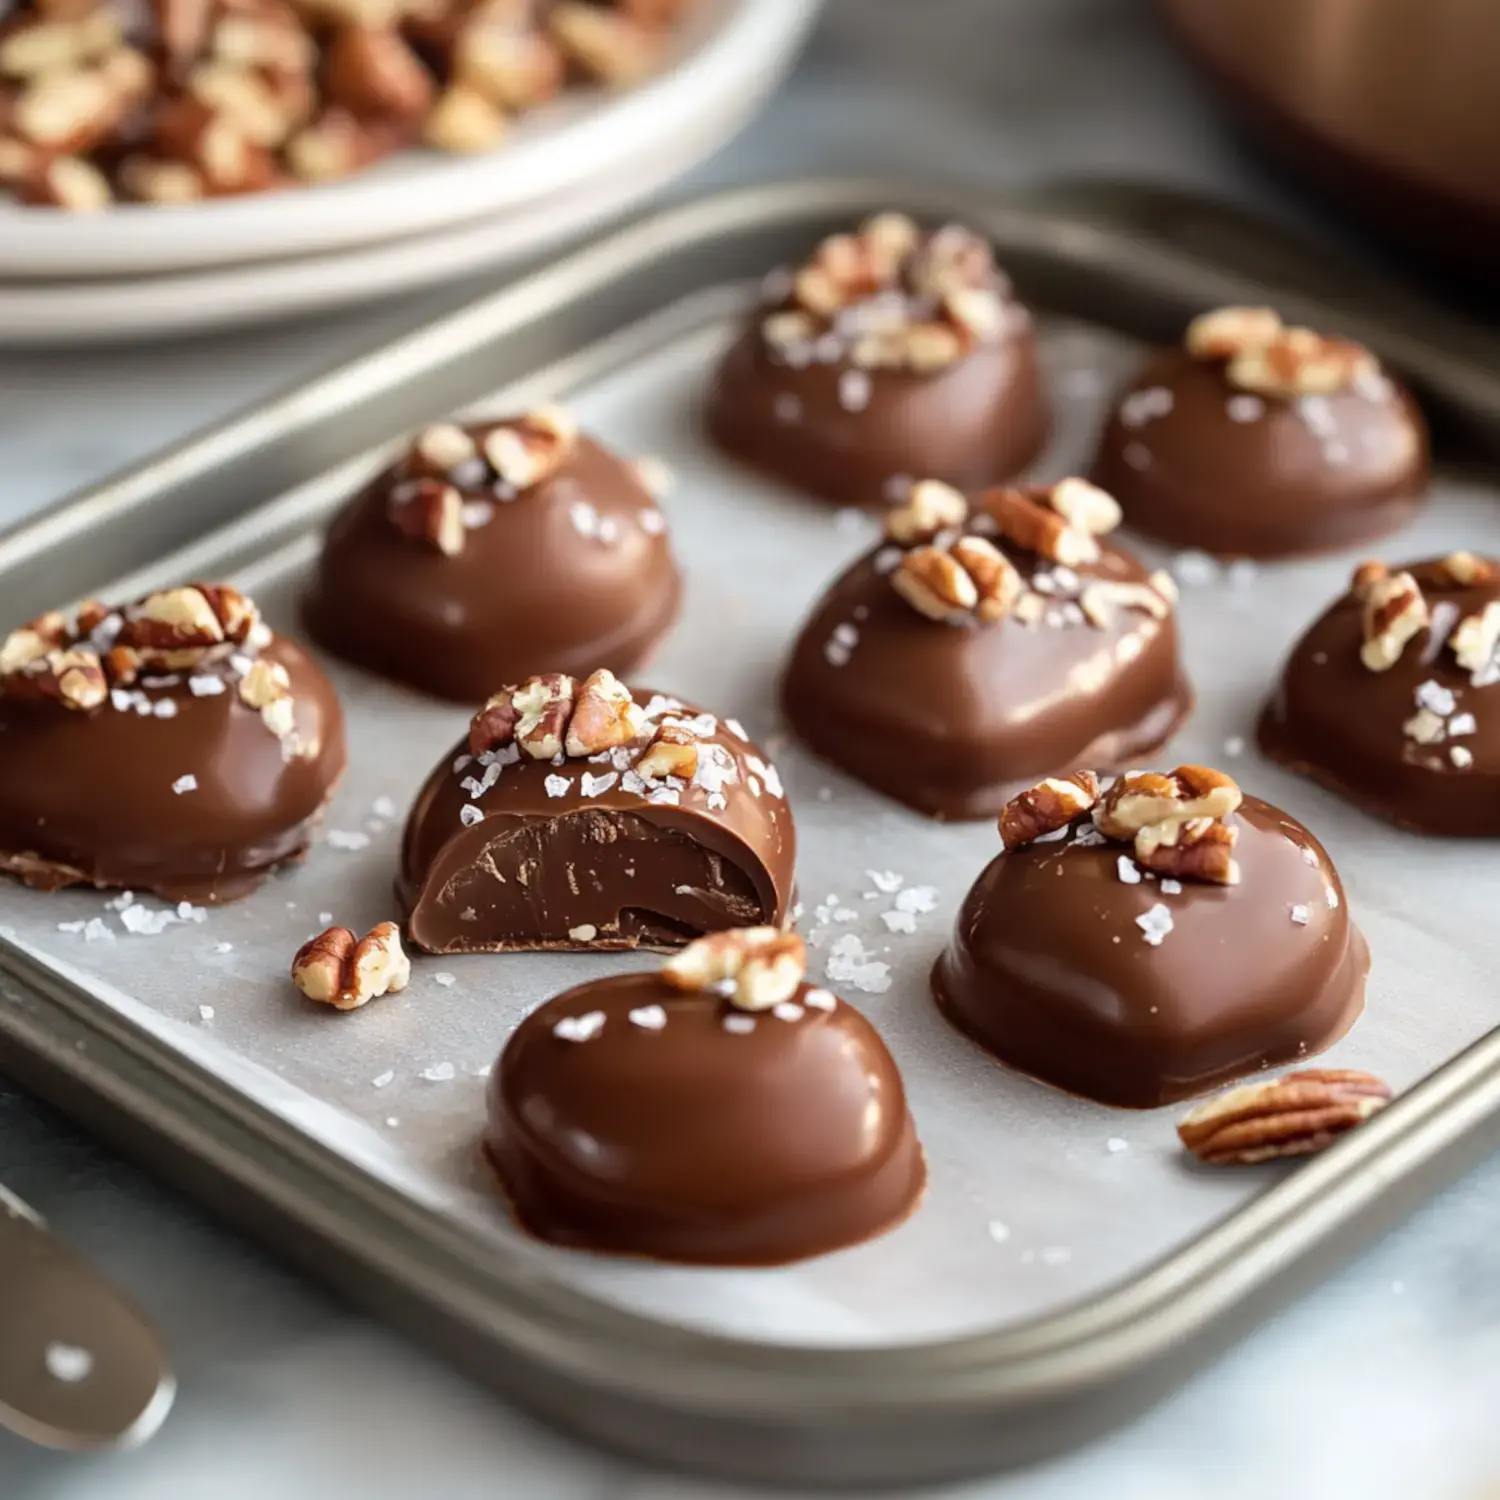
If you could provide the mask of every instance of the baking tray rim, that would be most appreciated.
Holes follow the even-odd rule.
[[[64,1077],[240,1185],[352,1262],[462,1321],[573,1390],[691,1417],[803,1430],[825,1424],[863,1429],[924,1414],[990,1417],[1118,1383],[1188,1349],[1305,1259],[1359,1232],[1406,1195],[1429,1192],[1500,1114],[1500,1030],[1441,1066],[1362,1129],[1150,1266],[1077,1304],[1014,1325],[922,1343],[835,1349],[776,1345],[658,1321],[535,1273],[513,1284],[476,1254],[478,1244],[255,1101],[10,943],[0,940],[0,977],[26,992],[0,1007],[0,1057],[24,1077]],[[547,317],[585,287],[598,291],[657,260],[780,220],[790,228],[891,205],[966,217],[995,236],[1004,259],[1025,248],[1081,275],[1106,275],[1126,257],[1189,304],[1204,283],[1266,290],[1254,274],[1207,267],[1169,242],[1097,217],[1121,188],[1051,190],[1001,199],[896,182],[833,180],[738,189],[656,213],[547,269],[388,344],[51,509],[0,537],[0,577],[108,516],[145,506],[192,474],[210,474],[217,456],[278,441],[277,412],[322,421],[414,360],[436,364],[518,325]],[[1460,348],[1443,371],[1445,320],[1382,331],[1372,312],[1322,304],[1293,289],[1277,299],[1327,311],[1329,325],[1356,326],[1377,349],[1425,349],[1423,375],[1449,400],[1481,392],[1468,414],[1484,421],[1500,411],[1500,383]],[[374,1218],[402,1236],[364,1233]],[[934,1459],[922,1474],[964,1471]],[[280,1182],[256,1153],[289,1172]]]

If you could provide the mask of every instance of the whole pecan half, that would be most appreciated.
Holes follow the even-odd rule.
[[[1381,1109],[1393,1097],[1390,1087],[1372,1074],[1356,1070],[1309,1069],[1234,1088],[1195,1107],[1177,1126],[1182,1143],[1202,1161],[1217,1164],[1252,1164],[1277,1158],[1315,1154]]]

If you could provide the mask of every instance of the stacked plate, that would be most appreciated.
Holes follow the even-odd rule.
[[[96,214],[70,214],[0,203],[0,344],[16,347],[127,341],[269,321],[379,298],[527,259],[625,212],[711,154],[739,129],[784,75],[819,8],[819,0],[702,0],[665,72],[627,94],[574,96],[525,117],[503,150],[491,156],[457,158],[412,151],[338,184],[172,207],[124,205]]]

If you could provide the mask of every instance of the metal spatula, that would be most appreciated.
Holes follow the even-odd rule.
[[[132,1446],[150,1438],[171,1408],[176,1386],[158,1337],[143,1317],[113,1285],[55,1238],[27,1205],[0,1186],[0,1425],[31,1441],[53,1447],[79,1449]]]

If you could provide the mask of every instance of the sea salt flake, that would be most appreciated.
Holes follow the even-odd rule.
[[[680,805],[680,792],[676,787],[654,787],[646,796],[646,802],[655,805],[676,806]],[[716,794],[710,794],[707,800],[710,807],[714,806],[714,798]],[[719,800],[722,805],[727,805],[720,795]]]
[[[450,972],[444,971],[434,974],[434,982],[440,986],[447,988],[453,986],[456,982],[456,976]]]
[[[1304,904],[1293,904],[1290,909],[1290,920],[1297,925],[1307,925],[1310,919],[1310,914],[1308,906]]]
[[[227,954],[233,950],[233,943],[226,941],[220,941],[214,945],[214,953],[220,955]]]
[[[1165,387],[1155,386],[1130,392],[1120,403],[1119,416],[1123,425],[1132,429],[1142,427],[1152,420],[1171,414],[1174,404],[1173,393]]]
[[[466,529],[479,529],[487,525],[493,519],[496,512],[495,506],[491,501],[481,499],[464,502],[461,512],[463,523]]]
[[[196,697],[219,696],[226,691],[226,685],[220,677],[213,675],[193,675],[188,678],[187,685],[190,694]]]
[[[1231,587],[1237,589],[1247,588],[1254,583],[1258,575],[1257,565],[1250,559],[1241,558],[1231,561],[1226,570],[1226,576]]]
[[[846,983],[867,993],[885,993],[891,986],[891,965],[872,958],[865,950],[857,936],[846,934],[835,942],[825,966],[825,972],[828,978],[836,983]]]
[[[1159,946],[1174,926],[1174,920],[1168,908],[1163,903],[1156,903],[1146,912],[1135,919],[1136,923],[1141,929],[1146,942],[1151,946]]]
[[[94,1355],[88,1350],[79,1346],[55,1341],[47,1345],[44,1352],[44,1364],[49,1376],[62,1383],[75,1384],[86,1380],[92,1372],[95,1364]]]
[[[990,1222],[987,1227],[987,1231],[991,1239],[997,1243],[1002,1243],[1010,1239],[1011,1231],[1007,1225],[1000,1221],[996,1220]]]
[[[840,667],[846,666],[851,658],[851,650],[834,639],[829,639],[824,645],[824,653],[825,659],[831,666]]]
[[[1223,749],[1226,756],[1232,758],[1237,757],[1242,754],[1245,748],[1245,740],[1238,736],[1232,736],[1225,740]]]
[[[1091,820],[1078,824],[1073,831],[1072,842],[1074,846],[1084,848],[1100,846],[1108,842],[1103,834]]]
[[[904,877],[893,871],[886,871],[866,870],[865,874],[879,893],[888,894],[893,894],[901,889],[904,884]]]
[[[603,1029],[607,1020],[603,1011],[592,1011],[583,1014],[562,1017],[553,1025],[553,1034],[560,1039],[572,1042],[584,1042],[596,1037]]]
[[[453,1080],[456,1076],[455,1066],[450,1062],[442,1062],[430,1066],[421,1072],[420,1077],[426,1081],[437,1082],[444,1082]]]
[[[205,1022],[209,1022],[213,1020],[216,1013],[214,1007],[206,1004],[200,1004],[198,1008],[199,1018]]]
[[[87,924],[84,919],[73,921],[66,921],[57,923],[57,930],[66,933],[75,934],[83,932]]]
[[[1457,768],[1466,769],[1472,766],[1474,757],[1471,751],[1466,747],[1459,745],[1450,746],[1449,755],[1451,763]]]
[[[353,852],[367,848],[370,843],[370,835],[360,830],[346,830],[330,829],[326,835],[326,842],[330,848],[341,851]]]
[[[1475,733],[1477,729],[1477,720],[1472,713],[1467,712],[1460,714],[1456,714],[1449,720],[1447,728],[1450,737],[1456,737]]]
[[[1216,560],[1208,554],[1199,550],[1189,549],[1177,553],[1171,560],[1170,571],[1180,584],[1186,587],[1205,587],[1214,585],[1219,581],[1220,569]]]
[[[935,910],[938,903],[938,893],[936,888],[931,886],[913,886],[902,890],[896,895],[895,906],[899,911],[917,914],[926,914]]]
[[[186,773],[175,780],[172,784],[172,791],[179,795],[198,789],[198,783],[196,777],[190,773]]]
[[[160,719],[169,719],[175,717],[178,711],[176,701],[167,697],[155,701],[152,706],[153,715]]]
[[[172,910],[151,910],[139,903],[126,908],[119,913],[122,926],[129,932],[138,935],[157,935],[164,931],[176,918]]]
[[[772,408],[775,419],[786,425],[792,425],[800,421],[802,414],[802,404],[799,398],[792,393],[780,392],[774,397]]]
[[[484,814],[480,808],[472,804],[465,804],[459,810],[459,820],[463,826],[472,826],[483,820]]]
[[[721,1024],[724,1030],[734,1034],[745,1035],[752,1033],[755,1029],[755,1018],[747,1015],[730,1014],[724,1017]]]
[[[86,942],[103,941],[115,941],[115,934],[102,919],[96,917],[87,921],[83,928],[83,935]]]
[[[611,789],[619,779],[619,773],[613,771],[604,774],[596,775],[585,773],[581,776],[580,789],[584,797],[596,797]]]
[[[772,1015],[778,1019],[788,1022],[794,1022],[803,1018],[805,1011],[803,1006],[792,1002],[780,1002],[772,1008]]]
[[[748,754],[745,762],[760,778],[769,794],[774,797],[782,797],[785,793],[785,788],[778,771],[774,765],[753,754]]]
[[[1237,423],[1249,423],[1260,419],[1265,413],[1265,402],[1260,398],[1250,394],[1238,394],[1229,398],[1226,403],[1226,411],[1230,419]]]
[[[371,1086],[377,1089],[382,1089],[390,1085],[395,1079],[396,1075],[394,1070],[387,1070],[371,1079]]]
[[[1113,1154],[1117,1154],[1128,1150],[1128,1143],[1125,1139],[1118,1137],[1109,1137],[1106,1142],[1106,1148],[1109,1153]]]
[[[893,933],[911,934],[916,932],[916,918],[913,913],[899,910],[889,910],[881,913],[881,918],[888,930]]]
[[[1132,885],[1141,883],[1142,877],[1141,872],[1132,859],[1122,853],[1117,860],[1117,867],[1118,879],[1123,883]]]
[[[1160,882],[1159,888],[1163,894],[1172,895],[1180,894],[1184,890],[1181,882],[1171,878],[1163,878]]]
[[[813,988],[806,991],[803,996],[803,1004],[807,1007],[831,1013],[836,1007],[837,1003],[836,997],[828,990],[821,988]]]
[[[659,1003],[631,1009],[627,1014],[630,1023],[642,1029],[658,1031],[664,1028],[668,1019],[666,1010]]]
[[[857,369],[848,369],[841,372],[838,382],[838,400],[843,409],[850,412],[859,412],[865,410],[869,403],[872,389],[872,384],[869,376],[865,371]]]
[[[549,775],[544,782],[545,791],[550,798],[556,798],[564,796],[570,789],[572,784],[569,778],[557,775]]]
[[[576,530],[585,536],[592,536],[598,531],[599,519],[597,511],[589,502],[580,499],[572,502],[569,511],[570,519]]]
[[[1440,717],[1446,717],[1454,712],[1456,701],[1454,693],[1434,680],[1429,679],[1422,682],[1415,691],[1415,701],[1418,706],[1429,710]]]
[[[455,774],[458,774],[465,770],[473,761],[474,757],[467,753],[463,753],[456,757],[452,765],[452,769]]]

